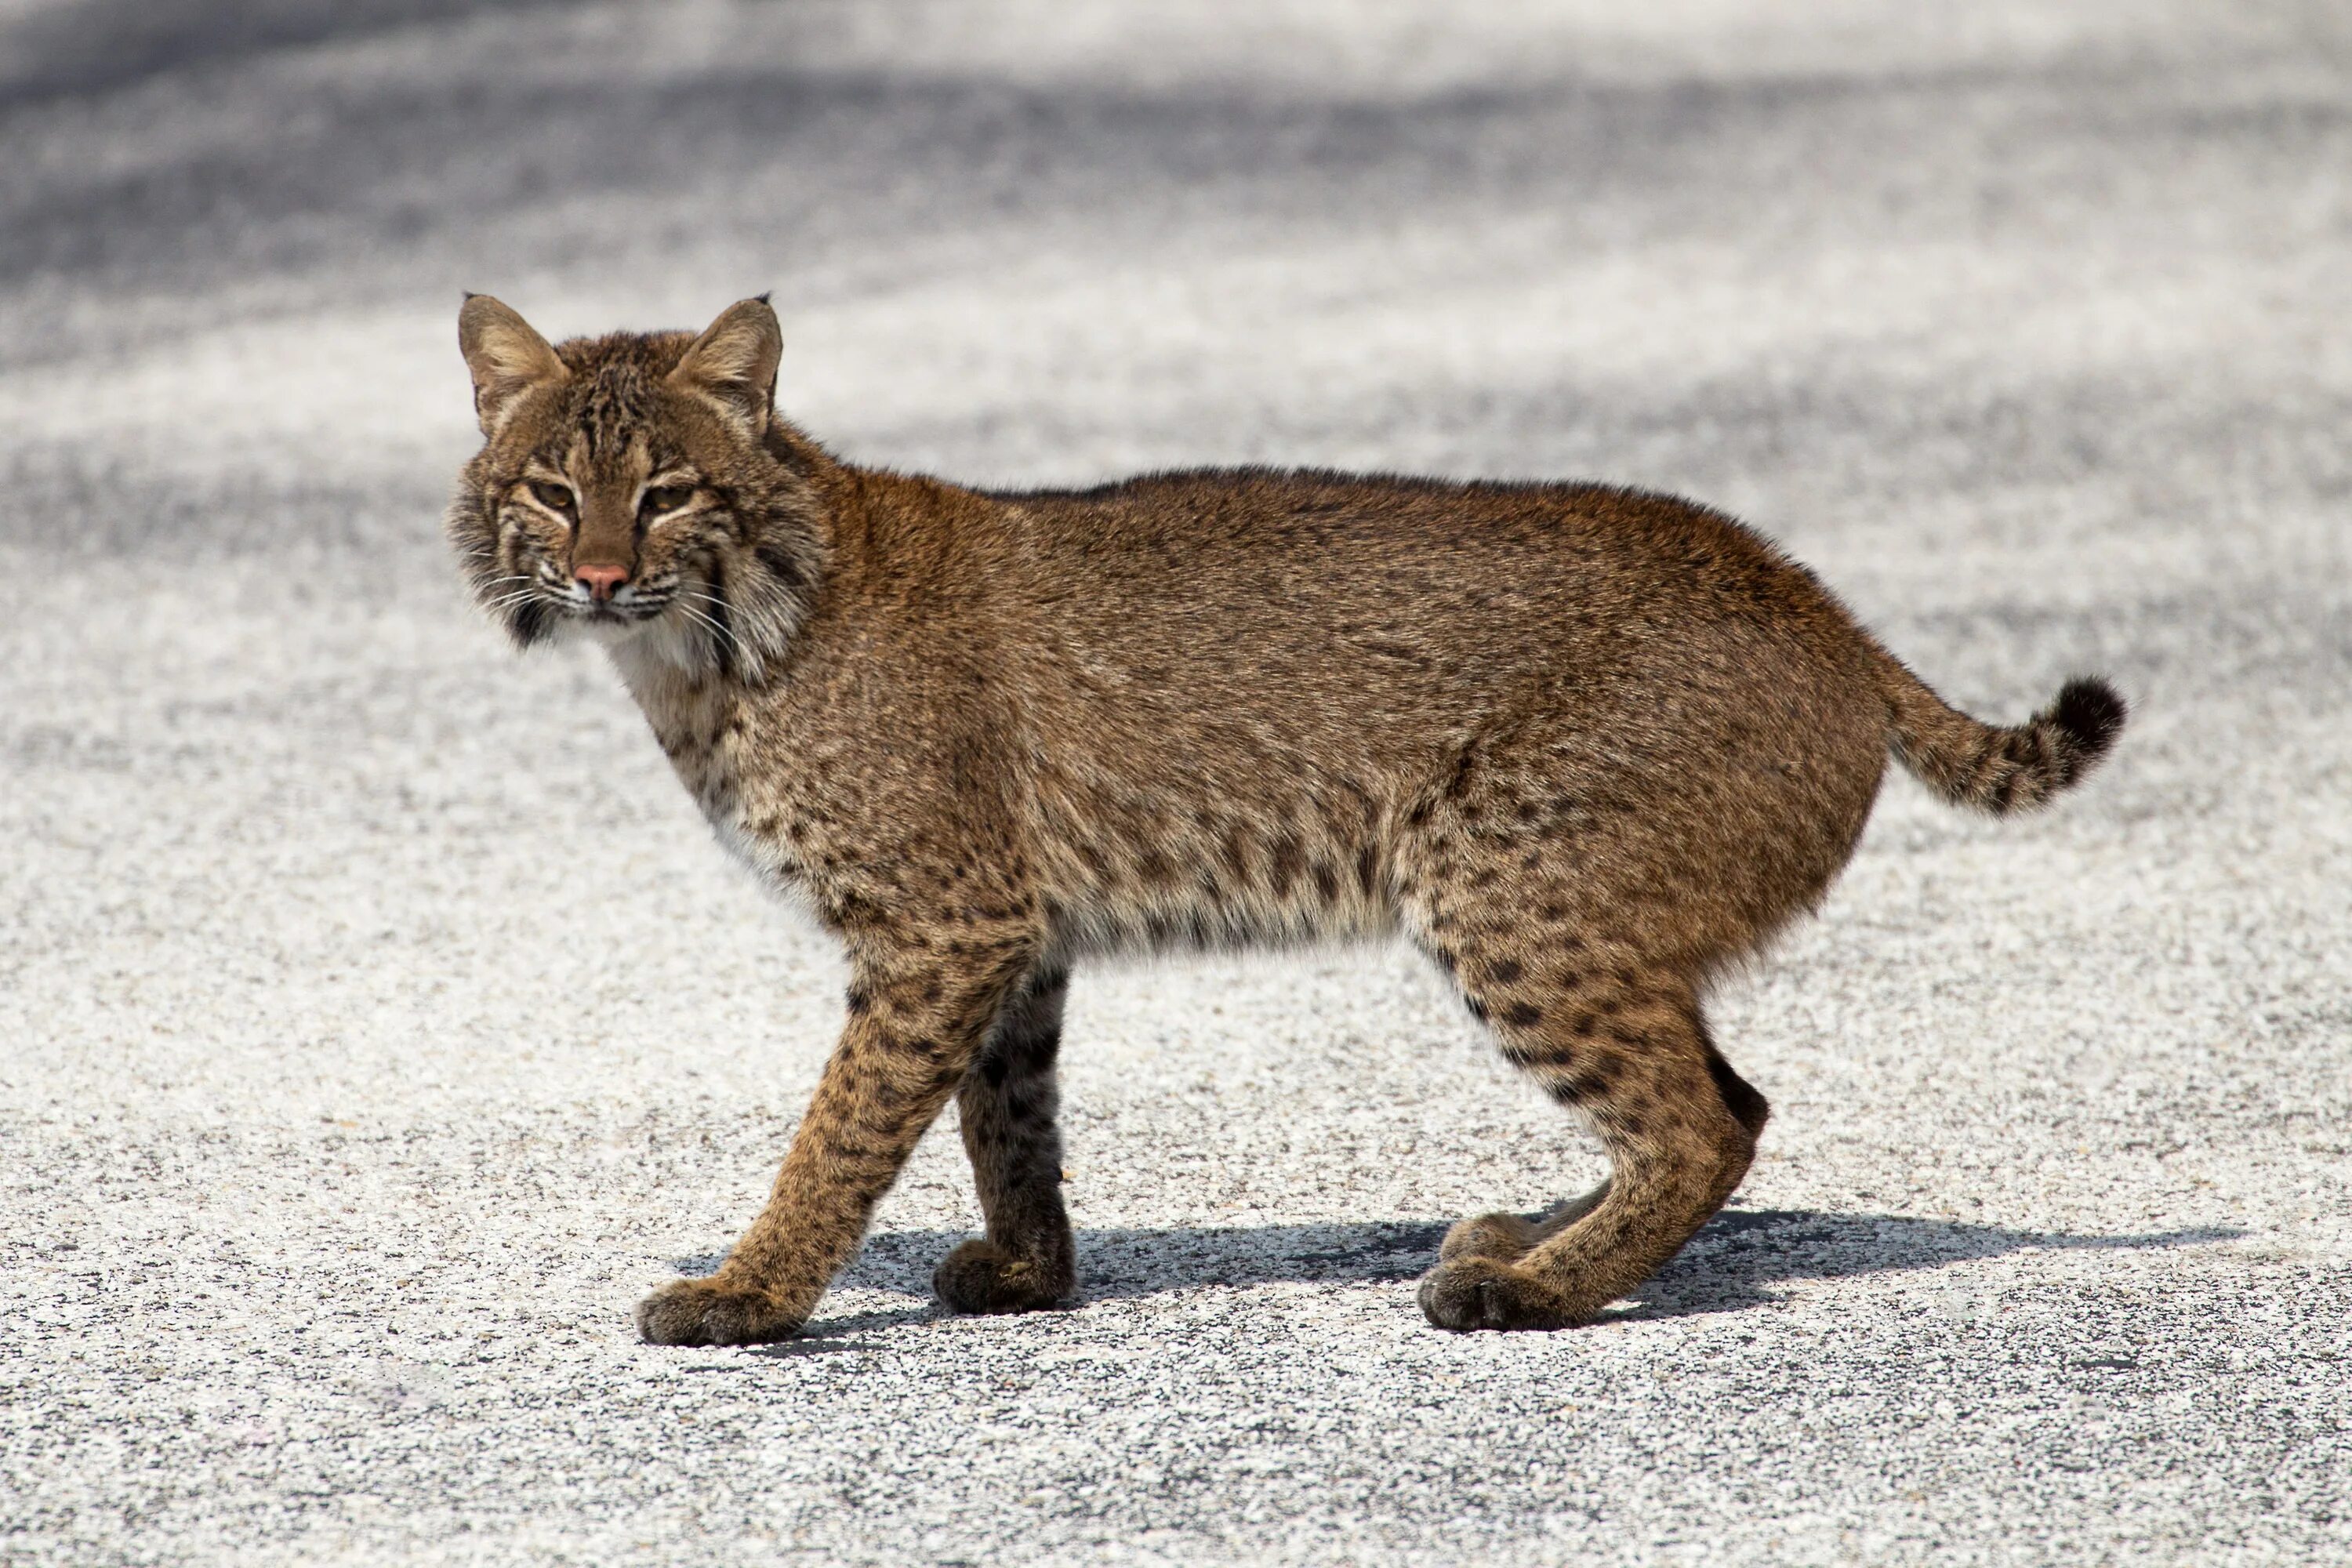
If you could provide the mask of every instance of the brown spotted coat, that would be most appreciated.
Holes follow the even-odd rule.
[[[1598,1132],[1612,1164],[1608,1183],[1537,1219],[1494,1214],[1456,1226],[1419,1293],[1428,1317],[1448,1329],[1555,1327],[1585,1322],[1667,1260],[1742,1180],[1769,1111],[1710,1040],[1701,1005],[1707,981],[1821,899],[1860,836],[1890,752],[1952,801],[1998,812],[2039,804],[2095,763],[2121,726],[2123,704],[2104,683],[2076,680],[2029,723],[1993,729],[1947,707],[1864,631],[1811,574],[1725,515],[1671,497],[1587,484],[1495,483],[1250,469],[1160,474],[1087,490],[1000,493],[843,464],[772,411],[780,333],[764,300],[736,305],[703,333],[620,334],[551,346],[504,305],[476,296],[460,317],[486,445],[466,468],[447,531],[479,596],[522,645],[566,634],[603,640],[719,838],[840,937],[853,967],[845,1028],[762,1211],[714,1276],[670,1284],[639,1307],[640,1331],[658,1343],[741,1342],[792,1333],[856,1249],[875,1205],[946,1101],[956,1098],[987,1226],[940,1265],[939,1293],[963,1310],[1022,1310],[1066,1299],[1076,1282],[1059,1180],[1055,1065],[1070,967],[1106,951],[1294,943],[1339,934],[1398,933],[1431,955],[1513,1062]]]

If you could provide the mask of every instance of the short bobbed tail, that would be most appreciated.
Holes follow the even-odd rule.
[[[1881,682],[1889,708],[1891,748],[1898,761],[1925,784],[1953,804],[1999,815],[2037,808],[2082,778],[2108,752],[2126,723],[2128,706],[2105,679],[2081,677],[2068,680],[2050,704],[2021,725],[1990,726],[1951,707],[1893,656],[1884,656]]]

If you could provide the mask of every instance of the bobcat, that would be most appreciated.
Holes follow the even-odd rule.
[[[1112,950],[1287,944],[1334,935],[1401,933],[1435,962],[1512,1062],[1598,1133],[1612,1173],[1597,1190],[1532,1218],[1495,1213],[1454,1226],[1418,1291],[1429,1321],[1445,1329],[1556,1329],[1586,1322],[1662,1266],[1725,1201],[1748,1171],[1769,1107],[1715,1047],[1701,1014],[1708,980],[1820,900],[1861,834],[1890,752],[1946,800],[1998,814],[2039,805],[2084,773],[2118,735],[2126,706],[2105,682],[2075,679],[2026,724],[1991,728],[1945,705],[1805,571],[1730,518],[1673,497],[1586,484],[1472,482],[1256,468],[1156,474],[1090,489],[997,493],[843,463],[773,412],[781,331],[765,297],[731,306],[706,330],[549,342],[497,300],[469,295],[458,321],[485,446],[465,467],[446,530],[475,594],[520,646],[580,635],[602,643],[719,838],[772,888],[804,898],[849,957],[846,1024],[762,1210],[714,1275],[670,1283],[639,1305],[637,1328],[656,1344],[737,1343],[786,1337],[803,1325],[925,1129],[954,1097],[986,1224],[937,1267],[937,1294],[963,1312],[1041,1310],[1075,1291],[1073,1237],[1061,1195],[1055,1060],[1071,966]]]

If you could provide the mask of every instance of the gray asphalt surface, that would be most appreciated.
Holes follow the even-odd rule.
[[[2336,5],[1533,5],[1447,10],[1265,0],[1206,15],[1117,5],[463,5],[449,0],[18,0],[0,23],[0,1558],[12,1563],[2339,1563],[2352,1559],[2352,29]],[[1598,1173],[1598,1153],[1497,1062],[1414,959],[1384,950],[1082,973],[1066,1059],[1084,1303],[1019,1321],[940,1316],[927,1275],[977,1215],[951,1127],[933,1133],[807,1339],[761,1350],[646,1350],[627,1314],[647,1287],[708,1267],[757,1205],[831,1038],[842,973],[831,950],[732,874],[594,655],[516,659],[459,603],[436,514],[472,434],[452,320],[461,288],[494,290],[552,332],[690,323],[771,287],[787,322],[786,407],[851,456],[987,481],[1087,481],[1148,465],[1242,460],[1612,478],[1705,496],[1781,537],[1956,700],[2016,718],[2077,668],[2116,677],[2138,714],[2109,770],[2045,818],[1969,821],[1897,781],[1825,913],[1717,999],[1718,1035],[1779,1112],[1735,1208],[1607,1323],[1565,1336],[1446,1337],[1423,1324],[1410,1285],[1452,1218],[1560,1196]]]

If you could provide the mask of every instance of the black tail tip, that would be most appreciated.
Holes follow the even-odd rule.
[[[2105,754],[2124,727],[2129,710],[2124,699],[2107,681],[2095,678],[2078,678],[2065,682],[2050,711],[2050,718],[2072,742],[2085,764]]]

